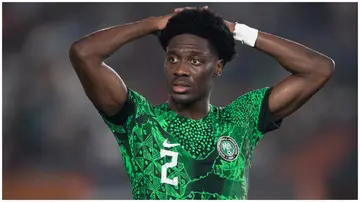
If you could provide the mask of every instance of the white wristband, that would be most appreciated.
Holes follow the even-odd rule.
[[[234,35],[234,39],[239,41],[244,44],[254,47],[258,36],[258,30],[250,27],[244,24],[235,23]]]

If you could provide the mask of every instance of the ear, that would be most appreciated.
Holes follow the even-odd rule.
[[[220,76],[223,69],[223,60],[221,59],[222,60],[217,60],[216,65],[215,75],[213,76]]]

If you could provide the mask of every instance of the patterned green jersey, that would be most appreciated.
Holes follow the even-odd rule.
[[[224,107],[211,106],[207,116],[199,120],[195,120],[179,115],[170,109],[166,103],[156,106],[152,105],[145,97],[128,88],[128,99],[120,112],[113,117],[102,116],[105,122],[114,134],[120,148],[126,171],[130,180],[134,199],[246,199],[248,187],[248,175],[254,148],[264,133],[277,128],[281,124],[272,122],[268,107],[268,97],[272,88],[264,88],[242,95],[230,104]]]

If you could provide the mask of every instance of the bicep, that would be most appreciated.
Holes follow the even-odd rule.
[[[78,76],[86,94],[95,107],[106,115],[109,116],[115,115],[118,111],[119,112],[126,100],[127,96],[127,89],[125,84],[118,74],[110,67],[101,61],[93,59],[95,60],[84,60],[72,61],[75,70]]]
[[[320,78],[313,77],[306,75],[290,75],[278,83],[274,86],[269,98],[269,110],[273,115],[276,120],[284,118],[294,112],[306,103],[326,82],[318,79]]]

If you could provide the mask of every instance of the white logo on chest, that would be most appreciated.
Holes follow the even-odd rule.
[[[174,144],[168,143],[168,141],[166,138],[164,142],[163,141],[163,146],[167,148],[176,147],[174,146],[178,146],[181,144],[178,143]]]

